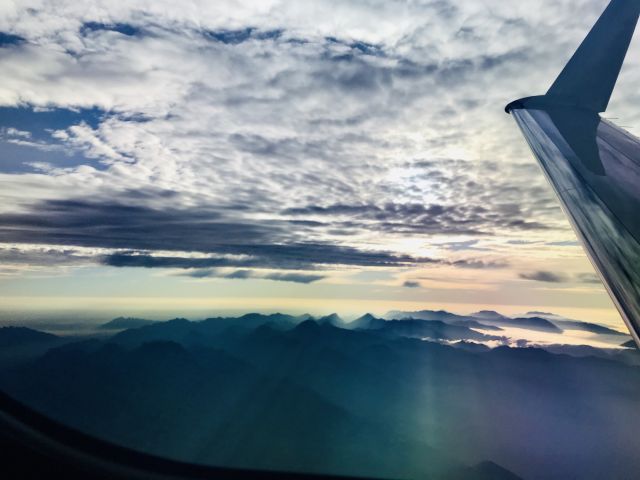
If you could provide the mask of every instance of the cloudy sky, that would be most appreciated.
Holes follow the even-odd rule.
[[[512,119],[502,111],[505,104],[522,96],[544,93],[606,5],[608,0],[543,0],[533,3],[498,0],[328,1],[63,1],[1,0],[0,9],[0,229],[0,311],[91,309],[111,313],[269,310],[356,313],[394,309],[443,307],[461,313],[489,307],[509,314],[534,309],[619,325],[620,321]],[[638,44],[635,40],[607,115],[626,127],[640,126]]]

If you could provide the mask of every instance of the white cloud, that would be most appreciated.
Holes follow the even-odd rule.
[[[221,2],[46,2],[5,2],[0,11],[0,30],[24,37],[26,42],[0,49],[0,67],[5,74],[0,90],[0,105],[42,108],[99,108],[107,112],[96,127],[81,122],[51,135],[70,150],[100,161],[100,165],[44,169],[41,173],[1,174],[3,211],[28,210],[39,202],[76,197],[119,201],[158,208],[221,209],[244,222],[303,221],[290,227],[295,237],[368,249],[402,245],[406,236],[452,234],[451,226],[466,223],[478,233],[514,238],[566,238],[566,223],[511,119],[501,109],[516,97],[543,92],[607,2],[590,0],[544,1],[535,5],[494,0],[396,2],[365,0],[350,2]],[[331,208],[342,204],[379,207],[380,213],[353,218],[336,215],[285,215],[286,210],[305,207]],[[249,29],[255,29],[240,43],[217,42],[211,32]],[[132,26],[140,33],[132,36],[106,29],[82,29],[87,22]],[[620,90],[627,93],[640,72],[632,58]],[[412,205],[442,206],[448,215],[416,211]],[[152,190],[177,192],[172,196],[131,194]],[[632,117],[631,108],[615,102],[613,107]]]

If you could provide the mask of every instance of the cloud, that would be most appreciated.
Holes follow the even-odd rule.
[[[104,265],[115,267],[170,268],[181,268],[185,269],[196,268],[225,267],[266,268],[281,269],[314,269],[318,266],[341,265],[376,267],[394,267],[421,264],[438,263],[426,258],[414,258],[406,255],[401,257],[385,252],[363,252],[353,249],[344,249],[329,245],[307,244],[236,246],[222,245],[217,249],[225,252],[227,256],[205,257],[165,256],[138,253],[114,253],[99,257],[100,262]]]
[[[571,276],[567,274],[556,273],[548,271],[536,271],[538,272],[526,273],[520,273],[519,277],[523,279],[551,283],[561,283],[573,281],[580,283],[587,284],[601,285],[601,280],[595,273],[581,273]]]
[[[461,268],[474,269],[503,269],[509,266],[508,262],[504,261],[478,260],[480,259],[464,259],[451,262],[451,265]]]
[[[51,267],[72,266],[89,265],[93,263],[94,257],[91,253],[77,249],[67,248],[52,248],[37,246],[29,246],[29,248],[23,248],[15,247],[0,247],[0,263],[3,265],[26,266]]]
[[[141,30],[131,25],[122,23],[108,24],[97,22],[88,22],[83,24],[80,30],[80,35],[85,36],[89,35],[93,32],[107,31],[120,33],[120,34],[128,36],[134,36],[140,34]]]
[[[8,127],[1,130],[0,133],[5,134],[11,137],[18,137],[25,138],[27,139],[31,137],[31,132],[17,129],[12,127]]]
[[[403,287],[408,288],[414,289],[415,288],[421,288],[422,285],[419,282],[415,281],[406,281],[403,283]]]
[[[253,270],[236,270],[229,273],[214,269],[194,269],[179,275],[198,279],[207,278],[215,278],[238,279],[244,280],[249,279],[262,279],[285,282],[289,282],[305,284],[309,284],[327,278],[323,275],[292,272],[282,273],[278,272],[266,273]]]
[[[565,275],[547,271],[538,271],[530,273],[520,273],[519,278],[527,280],[550,283],[562,283],[568,281],[568,279]]]
[[[276,281],[292,282],[299,283],[307,284],[315,282],[327,277],[320,275],[305,274],[289,273],[273,273],[264,276],[263,278]]]
[[[175,268],[316,269],[326,265],[363,266],[453,265],[462,268],[504,268],[508,249],[494,242],[490,259],[422,258],[403,246],[412,238],[442,244],[442,236],[502,239],[515,233],[536,242],[568,229],[556,201],[513,124],[500,108],[511,99],[537,92],[562,65],[602,6],[590,0],[567,3],[545,0],[536,7],[493,0],[481,5],[477,2],[308,2],[302,10],[296,2],[191,2],[185,5],[159,0],[140,9],[136,4],[98,1],[92,10],[75,5],[21,4],[0,14],[0,67],[5,74],[0,90],[1,124],[16,149],[0,175],[0,242],[105,249],[97,258],[106,265]],[[464,238],[450,250],[482,249]]]
[[[228,210],[162,208],[161,204],[172,204],[175,196],[172,191],[139,191],[128,195],[130,199],[141,201],[155,201],[159,204],[156,208],[136,206],[125,203],[101,203],[76,199],[44,202],[26,213],[0,213],[0,241],[7,243],[32,243],[133,250],[133,253],[119,251],[101,257],[102,263],[110,266],[182,268],[199,268],[219,266],[232,266],[286,268],[311,268],[316,265],[395,266],[436,263],[436,260],[387,251],[361,249],[329,243],[316,243],[305,241],[299,233],[311,227],[299,225],[297,235],[289,221],[245,221],[231,219]],[[152,255],[153,251],[195,252],[218,255],[213,257],[195,257]]]
[[[456,251],[466,251],[470,250],[479,251],[487,251],[491,249],[478,246],[479,240],[475,239],[475,240],[462,241],[456,242],[448,242],[441,245],[442,248],[446,248],[447,250]]]
[[[500,227],[518,230],[545,230],[550,227],[541,223],[514,218],[511,211],[503,215],[497,215],[488,209],[475,204],[445,205],[436,204],[426,205],[419,203],[396,203],[390,202],[382,205],[358,205],[338,204],[327,206],[294,207],[282,213],[295,217],[314,218],[348,218],[351,225],[360,221],[375,225],[376,229],[381,231],[419,234],[420,233],[482,235],[490,234]],[[461,242],[462,245],[473,245],[468,242]]]
[[[588,284],[601,285],[602,281],[596,274],[592,273],[580,273],[576,276],[576,280],[581,283]]]

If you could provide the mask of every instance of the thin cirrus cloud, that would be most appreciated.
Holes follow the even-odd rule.
[[[551,194],[501,107],[511,99],[537,91],[567,59],[556,52],[569,51],[606,2],[578,1],[584,20],[574,17],[575,3],[546,1],[535,8],[492,1],[482,7],[476,2],[310,2],[301,10],[296,2],[186,2],[179,6],[171,2],[97,2],[93,10],[30,0],[0,14],[0,65],[6,77],[0,88],[0,126],[14,149],[11,160],[0,164],[0,241],[13,247],[30,244],[100,249],[88,261],[112,267],[203,269],[215,268],[313,270],[330,265],[405,268],[443,265],[472,270],[503,270],[514,264],[508,242],[566,239],[568,228]],[[437,256],[403,248],[404,239],[418,237],[439,242],[455,237]],[[460,259],[458,253],[474,249],[474,259]],[[271,280],[298,280],[281,271]],[[42,251],[32,257],[33,264],[44,263]],[[556,29],[554,21],[566,18],[565,29]]]

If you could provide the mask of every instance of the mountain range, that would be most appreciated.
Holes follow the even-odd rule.
[[[397,320],[408,319],[439,320],[450,323],[455,322],[459,325],[476,325],[472,328],[481,328],[485,329],[493,327],[509,326],[523,329],[553,333],[561,333],[565,330],[576,330],[603,335],[629,336],[627,334],[599,324],[568,319],[557,315],[543,312],[529,312],[523,315],[515,317],[506,316],[494,311],[480,311],[467,316],[454,314],[444,311],[421,310],[413,312],[399,311],[389,311],[384,318]]]
[[[598,349],[529,348],[487,347],[467,335],[485,335],[459,322],[489,322],[488,314],[467,319],[436,312],[405,320],[384,320],[368,314],[349,324],[336,315],[326,317],[250,314],[235,318],[220,317],[199,321],[180,319],[151,323],[95,338],[65,339],[33,332],[0,329],[0,337],[15,349],[37,338],[54,342],[45,350],[0,369],[0,389],[64,423],[119,444],[176,459],[223,466],[351,475],[379,478],[526,479],[604,478],[633,478],[640,468],[634,440],[640,424],[636,411],[640,393],[640,370],[635,349],[621,349],[615,354]]]

